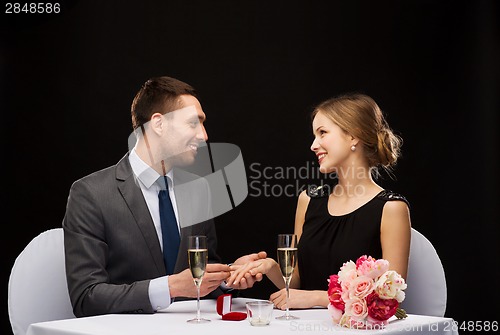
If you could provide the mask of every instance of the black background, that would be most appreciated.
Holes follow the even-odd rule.
[[[61,14],[6,14],[2,7],[0,52],[2,136],[2,278],[2,334],[11,333],[7,310],[7,284],[13,261],[31,239],[45,230],[61,226],[70,185],[76,179],[117,162],[127,152],[127,137],[131,131],[130,104],[137,90],[150,76],[169,75],[190,83],[200,92],[210,141],[235,143],[241,148],[249,182],[255,182],[248,198],[236,209],[217,218],[220,254],[228,263],[243,254],[263,249],[274,255],[276,234],[293,230],[296,197],[280,194],[277,186],[272,196],[256,195],[266,180],[271,185],[295,185],[294,177],[267,179],[257,177],[257,169],[277,172],[277,168],[315,166],[315,159],[309,149],[312,139],[309,114],[313,105],[334,95],[356,90],[372,96],[380,105],[393,129],[404,138],[403,155],[394,173],[397,180],[379,179],[382,186],[406,195],[411,204],[412,225],[433,243],[445,267],[448,287],[447,315],[459,322],[498,320],[493,303],[498,304],[499,252],[498,140],[500,103],[500,9],[497,1],[253,1],[77,1],[62,1]],[[274,289],[266,279],[244,295],[267,298]]]

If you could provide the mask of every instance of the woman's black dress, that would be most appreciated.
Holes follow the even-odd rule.
[[[337,216],[330,215],[328,208],[328,194],[322,195],[309,192],[310,200],[305,216],[303,231],[298,246],[298,261],[300,280],[300,288],[306,290],[327,290],[328,286],[327,280],[331,274],[337,274],[343,264],[349,260],[356,261],[358,257],[364,255],[371,256],[377,259],[382,257],[382,253],[380,237],[380,228],[383,208],[386,202],[395,200],[408,202],[404,197],[391,191],[383,190],[379,194],[362,206],[348,214]]]

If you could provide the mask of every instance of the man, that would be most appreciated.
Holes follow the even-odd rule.
[[[161,77],[148,80],[139,91],[134,99],[131,109],[133,127],[137,136],[137,144],[115,165],[94,173],[77,181],[72,185],[63,222],[67,279],[70,296],[76,317],[113,313],[151,313],[169,306],[172,300],[178,297],[196,298],[196,289],[188,266],[187,255],[187,236],[192,235],[206,235],[208,240],[209,262],[201,287],[201,296],[221,294],[220,287],[229,276],[229,266],[221,264],[216,252],[217,239],[213,220],[210,215],[210,192],[206,180],[176,168],[193,164],[199,147],[209,139],[203,124],[206,117],[198,100],[196,92],[190,85],[170,77]],[[262,275],[248,276],[241,283],[233,284],[234,288],[244,289],[261,280]],[[246,255],[237,260],[235,264],[266,257],[265,253]]]

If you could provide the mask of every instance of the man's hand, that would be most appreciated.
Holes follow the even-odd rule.
[[[264,250],[260,252],[251,254],[243,256],[239,258],[235,261],[231,267],[232,274],[227,283],[227,286],[237,289],[245,289],[253,287],[254,283],[262,280],[263,276],[261,272],[250,273],[249,270],[255,268],[249,264],[255,264],[255,262],[266,259],[267,254]]]
[[[197,298],[197,290],[190,270],[187,269],[177,274],[170,275],[168,280],[169,282],[170,295],[172,298],[177,297],[184,297]],[[222,264],[207,264],[206,270],[200,287],[200,296],[202,297],[213,291],[220,286],[222,282],[228,278],[230,274],[229,266]]]

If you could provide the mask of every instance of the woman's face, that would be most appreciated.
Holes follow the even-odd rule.
[[[338,169],[345,165],[347,159],[352,153],[351,148],[353,139],[352,136],[346,133],[329,118],[325,116],[322,112],[318,112],[314,118],[312,123],[313,133],[315,137],[310,149],[315,153],[322,173],[338,172]]]

